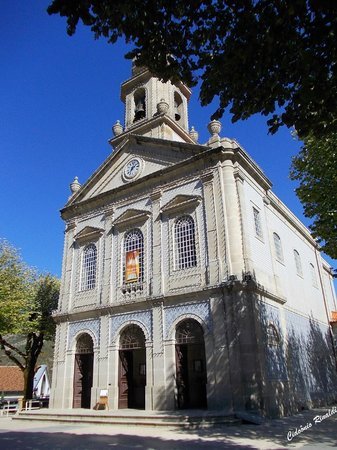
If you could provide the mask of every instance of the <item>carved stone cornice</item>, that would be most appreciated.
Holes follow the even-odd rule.
[[[168,215],[174,214],[181,211],[185,211],[195,209],[200,202],[202,197],[198,196],[182,195],[177,195],[165,205],[161,209],[161,213]]]
[[[131,225],[139,224],[143,224],[151,215],[151,211],[133,209],[129,209],[123,213],[113,222],[113,226],[117,226],[115,227],[120,228],[128,227]]]

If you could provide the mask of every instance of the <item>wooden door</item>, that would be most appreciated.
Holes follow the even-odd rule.
[[[176,375],[177,397],[177,405],[178,409],[183,409],[188,407],[189,403],[188,377],[188,354],[187,350],[188,350],[186,345],[176,345]]]
[[[132,363],[132,351],[125,351],[121,350],[123,351],[119,351],[119,383],[118,381],[119,389],[119,402],[118,406],[120,409],[129,408],[130,406],[130,400],[132,397],[132,374],[133,370]]]
[[[87,354],[76,354],[75,357],[74,373],[73,394],[73,408],[85,408],[89,409],[91,401],[91,391],[93,379],[93,356],[92,352]]]

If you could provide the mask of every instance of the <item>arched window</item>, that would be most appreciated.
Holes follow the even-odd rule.
[[[276,257],[279,261],[283,262],[283,253],[281,241],[281,240],[277,233],[273,233],[274,244]]]
[[[257,208],[253,207],[253,211],[254,219],[255,230],[256,236],[262,239],[263,237],[261,221],[261,217],[260,212]]]
[[[81,284],[81,290],[87,290],[94,289],[96,285],[97,260],[97,250],[95,244],[91,243],[84,248],[82,256],[82,261]]]
[[[176,256],[175,267],[177,269],[184,269],[196,266],[197,262],[196,256],[195,237],[195,227],[193,218],[190,216],[182,216],[176,220],[174,229],[175,243],[175,258]]]
[[[144,278],[144,241],[142,232],[138,229],[134,229],[127,232],[124,237],[124,246],[123,269],[123,285],[136,285],[140,288],[140,283],[142,283]]]
[[[294,256],[296,268],[297,275],[302,276],[303,274],[301,260],[299,253],[295,248],[294,251]]]
[[[176,92],[174,92],[174,106],[175,120],[179,122],[182,117],[182,113],[183,103],[181,96]]]
[[[280,343],[280,339],[279,334],[274,324],[269,324],[267,328],[267,343],[269,347],[274,347],[279,345]]]
[[[313,264],[311,262],[310,264],[310,276],[311,274],[312,285],[316,287],[317,285],[317,281],[315,268]]]
[[[134,95],[134,99],[135,113],[133,122],[135,122],[142,119],[146,117],[146,95],[145,90],[144,88],[140,88],[135,91]]]

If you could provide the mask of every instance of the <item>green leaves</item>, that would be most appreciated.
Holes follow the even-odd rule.
[[[304,145],[299,153],[293,160],[291,175],[292,179],[299,181],[299,186],[296,190],[297,194],[304,206],[304,212],[307,217],[313,219],[313,223],[310,227],[314,237],[316,237],[324,252],[337,260],[337,133],[332,133],[319,139],[310,134],[304,141]]]
[[[38,275],[35,270],[28,267],[22,260],[17,250],[4,240],[0,240],[0,334],[25,334],[29,332],[38,332],[51,333],[54,326],[51,316],[52,309],[56,309],[59,289],[59,281],[50,275]]]

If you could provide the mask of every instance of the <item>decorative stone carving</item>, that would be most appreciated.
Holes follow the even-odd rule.
[[[221,124],[220,122],[216,120],[212,120],[208,125],[208,130],[212,136],[218,136],[221,131]]]
[[[164,309],[164,326],[165,324],[164,336],[165,340],[170,338],[169,333],[174,322],[180,317],[183,319],[189,317],[198,316],[206,325],[209,332],[212,328],[212,322],[211,318],[210,305],[208,301],[197,303],[192,303],[181,305],[166,307]]]
[[[81,188],[81,184],[79,183],[78,178],[76,175],[73,181],[70,185],[71,195],[73,195]]]
[[[123,126],[121,125],[119,120],[117,120],[117,122],[113,125],[112,130],[115,136],[117,136],[123,133]]]
[[[194,128],[194,126],[192,126],[190,131],[189,134],[191,138],[192,138],[195,143],[199,142],[198,141],[199,134]]]
[[[169,108],[169,104],[163,99],[161,99],[159,103],[158,101],[157,107],[157,110],[158,114],[162,114],[162,113],[166,114],[167,113]]]
[[[95,319],[93,320],[85,320],[81,321],[73,322],[69,324],[68,335],[68,350],[72,346],[74,337],[80,332],[91,332],[94,336],[95,339],[94,346],[98,346],[100,341],[100,320]]]
[[[152,312],[149,310],[143,311],[117,315],[111,317],[110,322],[110,341],[115,343],[118,338],[117,332],[120,327],[124,324],[138,323],[142,325],[143,329],[146,331],[145,335],[146,339],[152,340]]]

